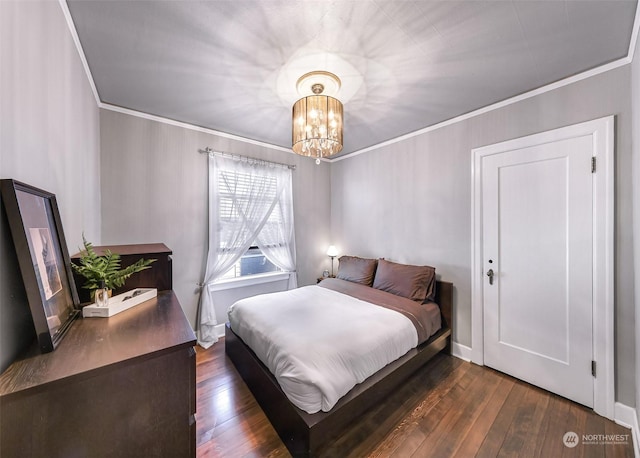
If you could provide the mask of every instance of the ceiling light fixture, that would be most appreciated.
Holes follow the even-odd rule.
[[[341,102],[332,96],[340,89],[341,82],[337,76],[331,73],[323,71],[316,71],[305,74],[297,80],[297,89],[299,94],[304,96],[293,104],[292,129],[292,149],[297,154],[316,158],[316,164],[320,164],[320,159],[334,155],[340,152],[343,147],[343,106]]]

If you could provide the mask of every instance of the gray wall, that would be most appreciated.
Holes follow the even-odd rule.
[[[632,110],[633,115],[632,124],[632,144],[633,166],[632,170],[633,184],[633,222],[634,234],[640,235],[640,42],[636,42],[635,54],[633,58],[631,80]],[[636,238],[634,241],[634,268],[635,303],[636,317],[640,317],[640,239]],[[640,423],[640,409],[637,409],[640,404],[640,319],[636,319],[635,347],[636,351],[636,385],[635,392],[636,400],[636,414]]]
[[[207,156],[197,151],[208,146],[216,150],[297,165],[293,175],[294,211],[296,234],[298,277],[298,285],[315,284],[316,279],[329,264],[329,259],[325,254],[330,241],[330,194],[329,163],[315,165],[314,161],[294,154],[111,111],[101,109],[102,239],[104,244],[119,244],[163,242],[173,250],[173,286],[190,322],[195,323],[198,296],[196,284],[203,279],[207,249],[207,177],[208,173]],[[218,316],[218,322],[226,322],[226,316]]]
[[[635,323],[632,244],[631,177],[631,104],[629,94],[631,70],[629,65],[541,95],[369,152],[333,163],[331,171],[331,190],[332,233],[341,253],[373,257],[382,257],[400,262],[433,265],[441,278],[454,283],[454,341],[471,347],[471,152],[473,148],[610,115],[616,115],[616,293],[616,400],[630,406],[635,406]]]
[[[0,2],[0,178],[13,178],[56,194],[69,250],[75,252],[75,248],[81,244],[83,230],[89,239],[100,241],[99,111],[61,9],[57,2]],[[11,311],[28,308],[9,233],[3,217],[0,227],[0,336],[1,367],[10,354],[11,342],[15,340],[15,330],[22,326],[14,322],[15,315]]]

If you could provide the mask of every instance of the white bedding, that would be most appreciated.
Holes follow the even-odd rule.
[[[237,301],[229,310],[229,319],[232,330],[250,347],[275,376],[284,392],[292,403],[308,413],[330,410],[351,388],[416,346],[418,342],[418,335],[410,319],[398,312],[363,301],[327,288],[316,286],[307,286],[293,290],[262,295]]]

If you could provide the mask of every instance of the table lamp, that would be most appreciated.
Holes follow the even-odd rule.
[[[331,268],[332,266],[331,273],[331,277],[334,277],[334,258],[337,257],[338,253],[337,249],[334,245],[330,245],[327,251],[327,255],[331,258]]]

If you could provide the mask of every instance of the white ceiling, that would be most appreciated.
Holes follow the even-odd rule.
[[[627,56],[633,29],[636,1],[618,0],[391,1],[387,0],[318,1],[288,0],[130,1],[66,0],[102,102],[280,146],[291,147],[291,108],[297,97],[294,86],[299,76],[313,70],[327,70],[339,76],[344,84],[337,96],[345,105],[344,155],[481,108]]]

